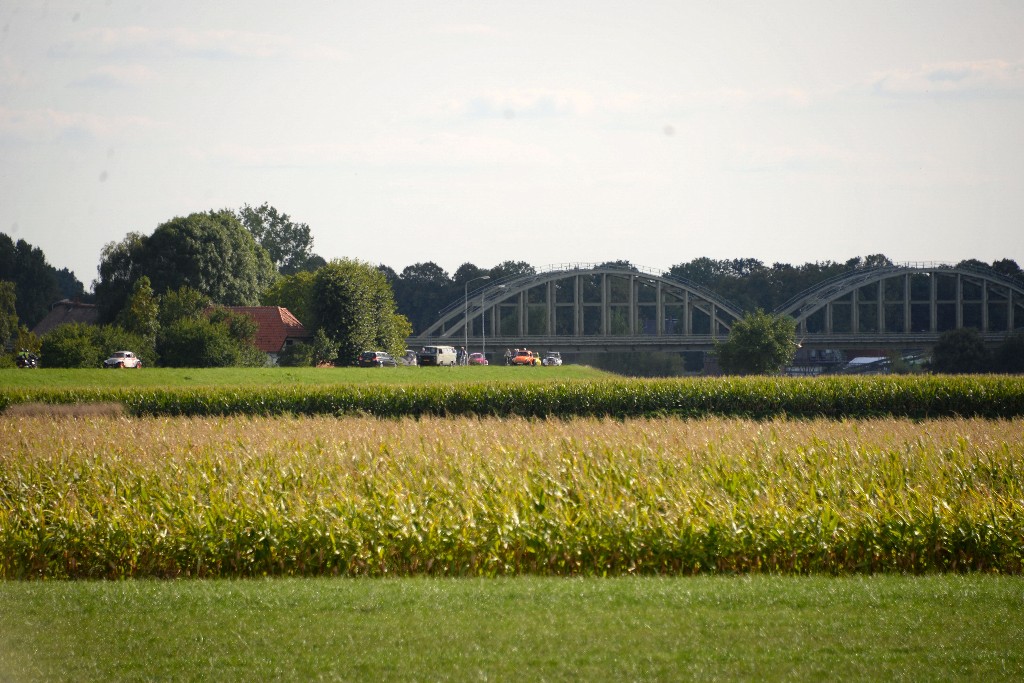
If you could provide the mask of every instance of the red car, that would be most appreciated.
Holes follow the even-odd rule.
[[[483,353],[476,352],[469,354],[468,363],[470,365],[489,365],[488,360],[485,358]]]

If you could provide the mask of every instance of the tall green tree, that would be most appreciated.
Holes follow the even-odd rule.
[[[314,326],[323,330],[332,341],[338,345],[338,362],[344,364],[352,363],[362,350],[384,350],[399,356],[404,348],[405,339],[412,331],[405,317],[397,313],[393,294],[384,274],[368,263],[351,259],[333,260],[315,273],[313,305]]]
[[[18,328],[18,318],[16,310],[16,288],[15,283],[8,281],[0,281],[0,352],[2,352],[5,344],[17,334]]]
[[[36,325],[48,312],[52,304],[60,299],[61,295],[55,269],[47,262],[42,250],[21,239],[15,242],[6,234],[0,232],[0,280],[15,282],[16,296],[16,311],[20,321],[30,328]]]
[[[159,325],[158,319],[159,309],[159,301],[152,288],[149,278],[142,275],[134,284],[131,294],[126,305],[119,313],[117,319],[117,324],[127,331],[142,336],[155,342]]]
[[[716,353],[721,369],[728,374],[774,374],[779,372],[791,362],[798,347],[795,337],[796,330],[795,321],[787,316],[776,316],[757,310],[734,322],[727,340],[716,345]]]
[[[281,276],[265,290],[261,296],[261,304],[271,306],[279,306],[288,309],[306,328],[312,328],[315,317],[313,309],[314,286],[316,277],[313,272],[301,271],[290,275]]]
[[[314,270],[326,263],[322,258],[313,253],[313,240],[310,228],[307,224],[293,221],[288,214],[282,213],[267,203],[256,208],[246,204],[237,213],[239,219],[262,247],[266,249],[276,269],[284,276],[307,270]]]
[[[134,282],[140,277],[142,268],[146,259],[145,247],[146,237],[139,232],[130,232],[119,242],[108,242],[101,250],[98,278],[93,284],[101,322],[112,322],[124,306],[131,292]]]
[[[260,294],[278,275],[265,249],[259,245],[230,210],[192,214],[188,216],[175,218],[161,225],[148,238],[132,233],[122,243],[106,245],[100,267],[100,281],[95,285],[102,320],[112,320],[125,305],[135,280],[144,275],[149,277],[154,291],[159,294],[185,286],[198,290],[216,303],[224,305],[257,305]]]
[[[422,262],[405,267],[393,285],[394,295],[398,311],[407,317],[415,331],[422,332],[437,319],[438,312],[454,298],[454,289],[452,280],[443,268],[434,262]]]
[[[158,318],[158,330],[163,329],[182,319],[199,319],[210,306],[211,302],[208,296],[186,285],[174,290],[169,290],[159,297]]]

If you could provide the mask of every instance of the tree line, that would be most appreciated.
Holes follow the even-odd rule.
[[[427,330],[445,307],[462,299],[467,285],[486,276],[493,282],[537,272],[531,264],[509,260],[487,269],[466,261],[451,274],[433,261],[414,263],[397,272],[386,264],[372,265],[352,258],[328,261],[314,252],[310,227],[266,204],[208,211],[170,219],[148,234],[133,232],[103,247],[91,294],[68,270],[52,268],[39,248],[0,233],[0,339],[11,345],[41,345],[26,334],[58,299],[76,299],[97,304],[100,328],[65,330],[61,348],[92,349],[67,362],[95,367],[94,356],[109,346],[136,347],[160,364],[254,364],[263,359],[245,350],[251,346],[256,331],[221,306],[277,305],[287,308],[317,336],[312,342],[294,347],[283,359],[284,363],[311,364],[329,361],[346,363],[367,347],[400,353],[406,337]],[[671,266],[664,274],[711,290],[743,312],[772,311],[800,293],[849,270],[894,265],[884,254],[874,254],[842,261],[767,264],[754,258],[722,259],[698,258]],[[1001,259],[989,264],[971,259],[955,265],[989,269],[1024,283],[1024,273],[1013,259]],[[633,269],[628,260],[600,264]]]

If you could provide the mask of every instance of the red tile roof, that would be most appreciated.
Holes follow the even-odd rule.
[[[228,306],[227,309],[233,312],[245,314],[257,323],[256,344],[257,348],[266,353],[278,353],[282,351],[287,340],[306,340],[312,338],[312,333],[305,329],[301,322],[286,308],[273,306],[258,306],[254,307],[236,306]]]

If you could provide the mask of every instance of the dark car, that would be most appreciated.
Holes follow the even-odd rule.
[[[359,367],[397,367],[397,362],[389,353],[380,351],[365,351],[359,356],[358,363]]]

